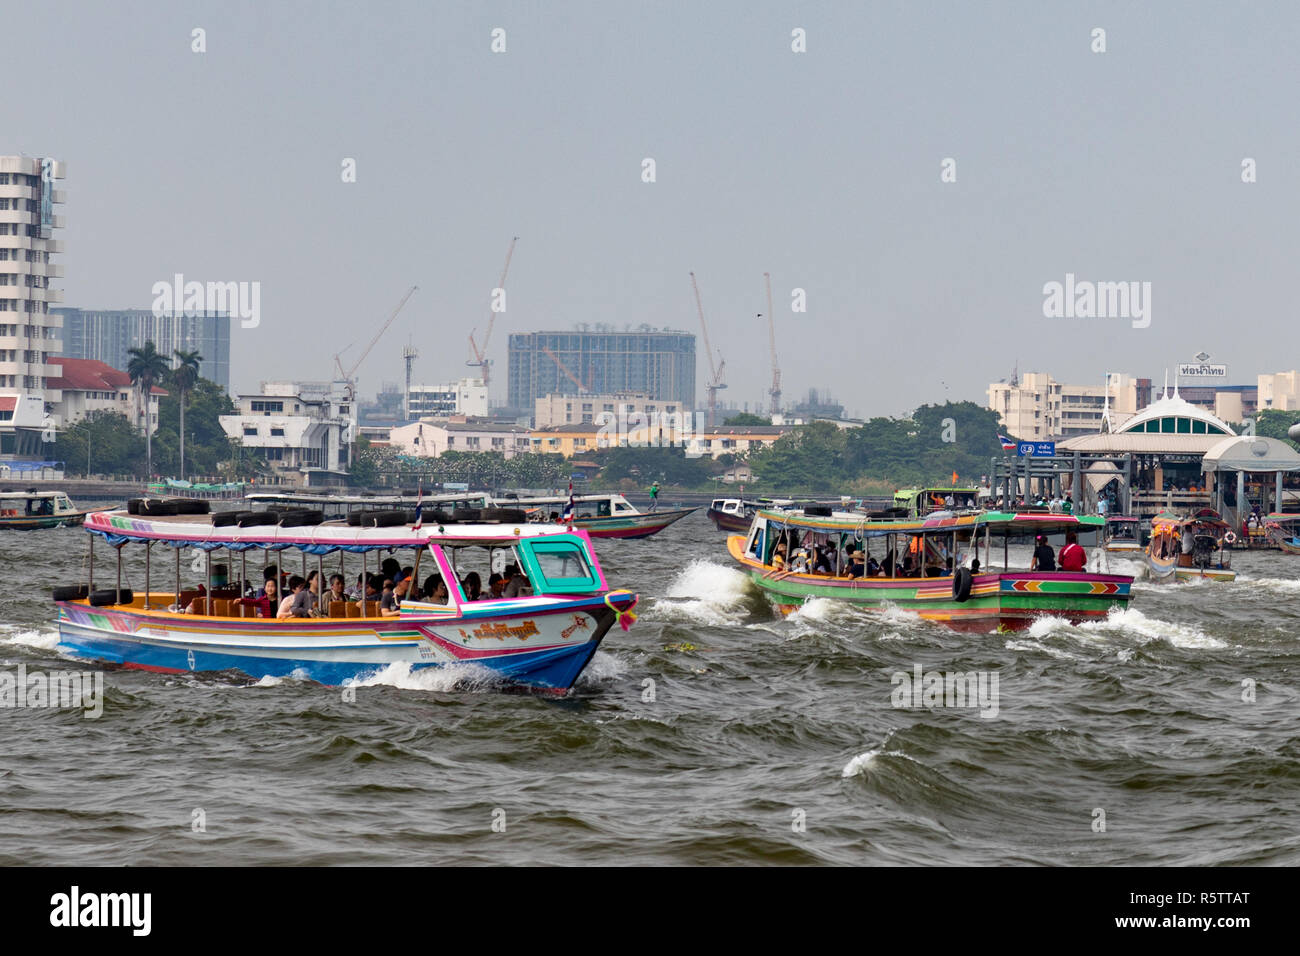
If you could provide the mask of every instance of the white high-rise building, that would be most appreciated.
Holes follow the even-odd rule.
[[[0,453],[23,455],[41,454],[41,435],[46,426],[59,424],[48,416],[61,395],[47,383],[61,374],[54,360],[61,353],[61,317],[50,311],[50,304],[62,302],[62,291],[50,288],[49,281],[63,276],[63,266],[50,263],[51,254],[64,252],[62,242],[52,238],[53,231],[64,226],[64,217],[53,215],[53,205],[65,202],[64,192],[54,188],[54,182],[65,177],[64,163],[52,159],[21,156],[0,156]],[[42,422],[30,422],[39,407]]]

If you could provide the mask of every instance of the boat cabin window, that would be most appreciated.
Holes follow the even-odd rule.
[[[750,556],[760,559],[764,559],[763,547],[764,541],[764,526],[760,525],[753,528],[750,533],[746,546],[745,553]]]
[[[580,518],[607,517],[611,515],[611,504],[609,499],[597,501],[587,501],[577,502],[575,506],[575,516]]]
[[[621,513],[632,512],[634,509],[628,504],[624,502],[617,502],[614,511]]]
[[[568,593],[594,591],[600,588],[600,580],[581,539],[568,536],[547,536],[521,540],[518,547],[526,572],[533,583],[535,593]]]

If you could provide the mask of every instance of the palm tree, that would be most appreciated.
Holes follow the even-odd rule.
[[[137,395],[143,397],[145,410],[144,416],[146,437],[147,477],[152,477],[152,456],[151,437],[152,431],[149,419],[149,397],[155,384],[168,372],[166,357],[157,351],[153,341],[146,341],[143,347],[128,349],[129,360],[126,372],[137,387]]]
[[[185,428],[185,413],[187,397],[198,381],[200,363],[203,359],[198,350],[191,351],[175,350],[173,355],[177,362],[171,376],[173,383],[178,391],[180,431],[180,479],[184,480]]]

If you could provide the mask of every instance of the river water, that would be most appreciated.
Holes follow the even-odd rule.
[[[1237,554],[1235,584],[1137,585],[1131,608],[1083,627],[1048,618],[1017,634],[961,634],[900,611],[866,612],[819,600],[782,619],[731,564],[720,534],[698,512],[650,540],[596,542],[610,583],[641,592],[640,617],[629,633],[614,629],[571,697],[558,701],[502,691],[472,672],[379,673],[346,701],[341,690],[287,678],[253,684],[235,674],[171,676],[107,669],[103,715],[93,720],[72,709],[0,709],[0,863],[7,864],[1023,864],[1295,864],[1300,862],[1300,613],[1300,560],[1272,552]],[[0,600],[0,671],[94,669],[57,652],[48,589],[80,580],[87,534],[71,529],[3,535],[0,546],[9,577]],[[979,671],[997,678],[997,707],[895,707],[896,675],[913,673]],[[1111,556],[1115,571],[1139,566]]]

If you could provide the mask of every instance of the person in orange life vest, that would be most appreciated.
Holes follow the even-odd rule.
[[[1058,558],[1058,563],[1062,571],[1080,572],[1084,570],[1086,563],[1086,552],[1077,542],[1077,534],[1073,531],[1067,531],[1066,536],[1066,544],[1061,548]]]

